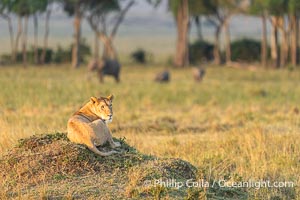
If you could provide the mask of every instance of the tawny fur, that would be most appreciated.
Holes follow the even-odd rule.
[[[86,104],[69,119],[67,128],[68,130],[68,137],[72,142],[86,145],[90,150],[97,154],[101,156],[108,156],[112,154],[117,153],[117,151],[102,152],[98,150],[96,146],[102,145],[108,142],[112,148],[120,147],[120,143],[114,142],[110,131],[107,125],[107,123],[111,122],[113,115],[112,106],[113,94],[105,98],[103,97],[98,98],[94,97],[91,97],[90,101]]]

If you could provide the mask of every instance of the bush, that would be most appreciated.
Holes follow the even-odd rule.
[[[56,63],[57,64],[62,63],[66,63],[71,62],[72,54],[72,48],[65,48],[67,49],[62,48],[59,44],[53,56],[53,58],[52,62]]]
[[[255,40],[249,39],[240,39],[242,40],[238,40],[231,43],[232,59],[234,61],[245,61],[249,62],[252,61],[256,61],[260,60],[261,56],[261,42]]]
[[[31,49],[27,51],[27,59],[28,63],[33,64],[35,63],[34,58],[34,48],[31,48]],[[52,60],[53,50],[48,48],[46,50],[45,63],[47,64],[52,62]],[[3,63],[7,64],[11,63],[11,54],[2,54],[0,60]],[[22,63],[23,59],[23,53],[21,52],[17,52],[16,55],[16,63]],[[38,58],[41,58],[43,50],[43,48],[38,48]]]
[[[0,58],[0,65],[7,65],[11,63],[11,55],[9,54],[10,55],[6,54],[2,54]]]
[[[191,64],[197,64],[202,61],[205,60],[205,61],[209,61],[213,60],[213,51],[214,47],[211,43],[204,41],[199,41],[199,40],[189,45],[189,60]]]
[[[45,60],[45,64],[48,64],[52,62],[53,50],[49,48],[47,48],[46,51]],[[34,50],[32,47],[31,51],[28,51],[28,62],[30,63],[34,63]],[[38,48],[38,58],[41,58],[43,50],[42,48]],[[18,60],[18,62],[22,62],[22,54],[21,52],[20,60]]]
[[[60,63],[70,63],[72,60],[72,51],[73,45],[71,45],[65,49],[59,45],[54,53],[52,62],[59,64]],[[87,62],[85,58],[90,55],[91,55],[91,50],[88,44],[86,44],[86,40],[84,39],[80,41],[80,47],[79,62],[83,63]]]
[[[61,46],[58,46],[56,50],[55,50],[48,48],[46,50],[45,64],[54,63],[58,64],[61,63],[67,63],[71,62],[72,54],[72,45],[70,45],[70,46],[66,48],[62,48]],[[84,63],[85,61],[86,63],[86,57],[91,54],[91,51],[89,45],[87,44],[85,39],[81,39],[80,50],[80,56],[79,61]],[[34,49],[32,48],[26,52],[27,54],[27,60],[29,64],[34,64]],[[0,63],[2,63],[6,64],[11,63],[11,54],[2,54],[0,58]],[[22,52],[17,52],[16,57],[16,62],[17,64],[22,63],[23,59],[23,55]],[[38,48],[38,56],[40,59],[43,51],[43,48]]]
[[[80,53],[79,62],[84,63],[86,63],[86,57],[90,55],[91,55],[91,51],[90,47],[87,43],[86,39],[84,37],[80,42]],[[72,44],[69,49],[70,53],[71,56],[72,54]]]
[[[72,43],[69,47],[65,48],[64,48],[59,45],[57,48],[57,49],[54,54],[52,62],[59,64],[60,63],[70,63],[72,60],[72,51],[73,45]],[[86,57],[90,55],[91,55],[91,51],[90,47],[87,43],[85,39],[82,39],[80,42],[80,47],[79,62],[84,63],[86,63]]]

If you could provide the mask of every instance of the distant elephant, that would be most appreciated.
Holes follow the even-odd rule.
[[[195,81],[200,82],[201,82],[206,72],[205,69],[201,68],[193,68],[193,76]]]
[[[164,83],[169,82],[170,80],[170,72],[167,70],[165,70],[157,74],[154,80],[157,82]]]
[[[98,73],[99,79],[102,84],[104,81],[104,76],[107,75],[113,76],[115,78],[116,82],[119,82],[120,80],[120,72],[121,66],[118,60],[116,59],[105,59],[101,61],[96,59],[93,60],[92,59],[88,66],[89,71],[95,71],[95,69]]]
[[[101,82],[105,81],[104,80],[104,76],[107,75],[113,76],[115,78],[116,82],[119,82],[120,80],[120,72],[121,66],[118,60],[114,59],[105,59],[98,69],[98,73],[100,81]]]

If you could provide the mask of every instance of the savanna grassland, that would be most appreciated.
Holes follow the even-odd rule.
[[[35,134],[66,132],[66,124],[69,117],[92,96],[114,94],[114,121],[109,125],[115,138],[126,138],[126,142],[144,154],[153,155],[163,158],[180,158],[189,162],[198,168],[198,177],[209,181],[225,179],[229,181],[267,180],[271,182],[280,181],[292,181],[295,187],[269,188],[248,188],[244,189],[249,199],[300,199],[299,179],[300,171],[300,70],[261,70],[251,71],[222,67],[212,67],[208,68],[203,82],[199,83],[193,81],[190,68],[181,70],[171,69],[171,82],[167,84],[159,84],[152,81],[157,71],[161,71],[164,67],[140,66],[123,66],[120,84],[116,84],[111,78],[107,77],[104,84],[100,84],[95,75],[88,81],[86,69],[72,70],[65,66],[50,66],[41,68],[35,67],[30,67],[26,69],[19,67],[0,68],[0,152],[3,153],[14,146],[18,140]],[[204,190],[201,198],[208,197],[209,190]]]

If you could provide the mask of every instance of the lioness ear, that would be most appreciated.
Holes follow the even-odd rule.
[[[111,93],[107,98],[108,99],[111,101],[115,98],[114,97]]]
[[[90,99],[93,104],[97,102],[98,101],[96,97],[91,97]]]

